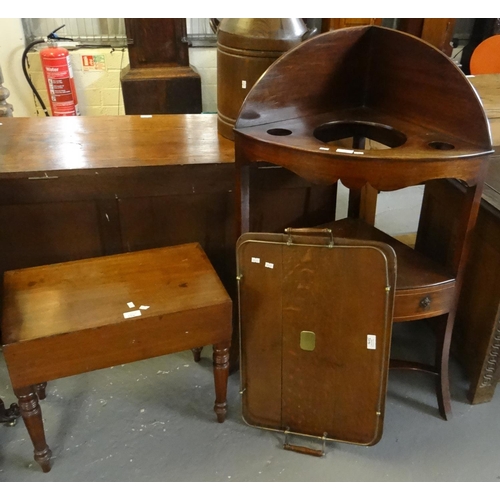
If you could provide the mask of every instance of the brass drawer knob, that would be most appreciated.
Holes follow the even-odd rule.
[[[420,302],[420,306],[423,310],[424,309],[430,308],[429,307],[431,303],[431,300],[429,296],[425,296]]]

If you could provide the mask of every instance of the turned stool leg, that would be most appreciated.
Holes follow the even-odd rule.
[[[35,386],[35,390],[39,400],[44,400],[46,397],[46,388],[47,384],[45,381],[44,383],[36,384]]]
[[[15,389],[14,392],[18,398],[19,402],[20,412],[34,446],[34,459],[41,467],[44,472],[49,472],[51,468],[50,461],[51,451],[47,445],[45,438],[41,409],[38,403],[38,398],[35,386],[31,386],[25,388]]]
[[[227,384],[229,372],[229,350],[230,344],[227,342],[214,345],[213,358],[215,388],[216,398],[214,408],[219,424],[225,421],[227,410]]]
[[[201,347],[192,348],[191,350],[193,354],[194,360],[195,362],[199,362],[201,358],[201,353],[203,349],[203,346]]]

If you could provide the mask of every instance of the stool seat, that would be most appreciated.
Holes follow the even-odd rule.
[[[41,386],[48,381],[126,363],[213,344],[216,390],[215,409],[219,422],[225,419],[228,355],[232,329],[232,302],[199,243],[188,244],[11,271],[4,273],[4,297],[2,327],[4,354],[13,388],[20,401],[21,414],[28,425]],[[44,467],[50,469],[47,458],[36,455],[46,448],[45,438],[37,444],[34,436],[35,458]]]

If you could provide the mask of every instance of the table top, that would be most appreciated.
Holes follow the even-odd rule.
[[[473,76],[469,79],[477,91],[482,101],[491,127],[492,141],[495,150],[487,177],[483,194],[483,199],[497,209],[500,210],[500,74],[485,74]]]
[[[2,325],[3,345],[7,344],[100,327],[199,309],[230,302],[229,297],[205,254],[197,242],[183,245],[161,248],[11,271],[4,274],[4,299]]]
[[[0,118],[0,178],[23,177],[33,174],[39,175],[56,171],[70,174],[107,168],[217,164],[234,162],[234,143],[217,133],[217,116],[213,114],[195,114],[191,115],[154,115],[149,118],[138,116],[98,116],[86,117]],[[469,79],[480,96],[490,123],[496,156],[500,156],[500,74],[478,75]],[[500,161],[493,162],[487,179],[483,198],[500,210]]]
[[[29,173],[52,172],[81,172],[87,169],[169,166],[192,164],[217,164],[234,162],[234,143],[217,134],[217,116],[213,114],[187,114],[189,115],[105,116],[24,118],[0,118],[0,177],[13,177]]]

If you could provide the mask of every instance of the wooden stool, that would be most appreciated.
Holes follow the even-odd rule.
[[[219,422],[223,422],[226,414],[226,395],[232,327],[232,303],[201,247],[196,243],[83,260],[6,272],[4,276],[4,300],[2,325],[4,353],[14,392],[18,398],[22,416],[34,445],[34,457],[45,472],[49,472],[51,451],[46,443],[39,400],[45,397],[45,383],[51,380],[194,348],[214,344],[215,411]]]

